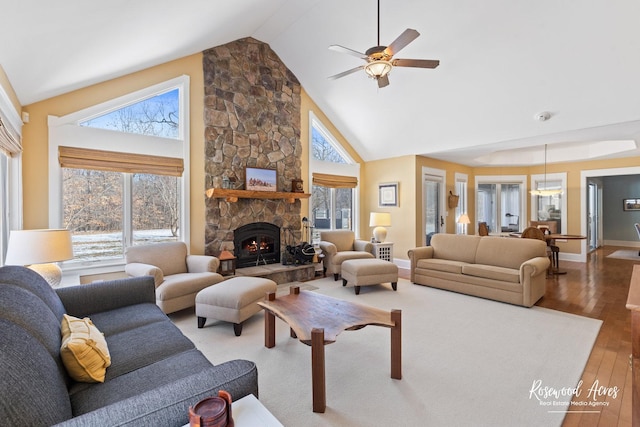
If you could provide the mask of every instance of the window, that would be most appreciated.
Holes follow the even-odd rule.
[[[521,230],[523,215],[526,211],[525,205],[526,199],[524,190],[527,177],[521,176],[478,176],[476,179],[477,188],[476,189],[476,213],[478,222],[486,222],[491,233],[507,233]]]
[[[162,93],[96,117],[80,122],[79,125],[89,127],[112,130],[127,133],[159,136],[176,139],[179,135],[179,90],[178,88]]]
[[[359,173],[359,167],[340,145],[314,114],[310,112],[310,168],[312,184],[311,188],[312,194],[310,205],[310,213],[313,230],[312,241],[319,241],[319,230],[342,229],[357,230],[355,222],[357,217],[356,210],[357,185]]]
[[[456,234],[467,234],[468,225],[458,223],[459,218],[463,214],[468,214],[468,196],[467,192],[468,184],[468,178],[466,174],[461,174],[455,173],[455,183],[456,195],[459,195],[458,205],[455,210]]]
[[[18,113],[15,109],[4,89],[0,85],[0,265],[4,264],[7,249],[10,230],[21,229],[22,225],[21,170],[22,146],[21,142],[22,128],[22,122]]]
[[[74,249],[74,261],[66,263],[66,267],[79,263],[90,266],[108,263],[122,263],[125,248],[133,245],[175,240],[186,240],[188,236],[188,179],[182,179],[183,171],[188,170],[188,140],[183,136],[188,135],[188,100],[188,77],[181,77],[60,118],[50,116],[50,187],[52,211],[50,222],[53,226],[69,228],[72,232]]]
[[[557,233],[566,233],[566,225],[567,221],[566,216],[567,209],[566,200],[564,196],[564,191],[566,188],[566,173],[554,173],[556,174],[538,175],[531,175],[531,188],[538,190],[558,190],[559,193],[551,195],[531,195],[531,217],[533,221],[555,222]]]

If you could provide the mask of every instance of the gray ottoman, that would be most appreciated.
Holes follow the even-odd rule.
[[[357,259],[344,261],[342,264],[342,272],[341,272],[344,287],[350,282],[354,287],[357,296],[360,291],[360,287],[390,282],[394,291],[397,291],[398,271],[398,267],[394,263],[384,260],[375,258],[371,259]]]
[[[255,277],[234,277],[201,290],[195,297],[195,310],[198,324],[198,328],[203,328],[207,318],[215,319],[233,323],[235,335],[240,337],[242,330],[242,322],[262,310],[256,302],[264,300],[266,293],[277,291],[277,284],[273,281],[268,279]]]

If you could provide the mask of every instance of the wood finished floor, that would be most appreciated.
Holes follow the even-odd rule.
[[[625,307],[633,265],[636,261],[606,258],[606,256],[619,249],[633,249],[610,246],[599,249],[588,255],[587,263],[560,261],[560,269],[568,273],[547,278],[545,295],[536,305],[538,306],[602,320],[603,324],[589,358],[582,376],[583,383],[581,396],[574,401],[587,401],[588,390],[596,380],[600,386],[611,387],[616,386],[620,389],[616,398],[602,396],[597,400],[609,402],[609,406],[596,408],[573,406],[568,409],[579,410],[586,408],[598,413],[567,413],[562,427],[587,426],[609,427],[616,426],[631,426],[632,390],[629,357],[631,353],[630,313]],[[399,275],[409,280],[409,270],[400,269]]]

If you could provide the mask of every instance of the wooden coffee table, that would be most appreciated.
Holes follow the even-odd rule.
[[[325,366],[324,345],[335,342],[339,333],[345,330],[355,330],[371,325],[387,327],[391,329],[391,379],[401,379],[401,310],[388,311],[360,304],[353,303],[309,291],[300,291],[299,287],[291,286],[289,295],[277,298],[275,293],[269,293],[265,301],[257,303],[265,309],[265,347],[270,348],[275,347],[275,317],[277,316],[289,325],[291,337],[299,339],[302,343],[311,346],[312,360],[312,384],[313,412],[324,412],[326,408]]]

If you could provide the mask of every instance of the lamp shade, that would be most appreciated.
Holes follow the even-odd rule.
[[[460,215],[457,221],[457,223],[462,224],[470,224],[470,220],[467,214],[464,214]]]
[[[14,230],[10,232],[7,254],[5,265],[19,265],[23,266],[27,265],[57,262],[72,259],[73,257],[73,251],[70,231],[65,229],[39,229],[35,230]]]
[[[370,226],[373,227],[379,227],[377,226],[386,227],[391,226],[391,217],[390,213],[384,213],[370,212]]]
[[[378,242],[384,242],[386,238],[387,232],[386,227],[391,226],[391,218],[390,213],[384,213],[370,212],[370,226],[375,227],[373,231],[374,240]]]

